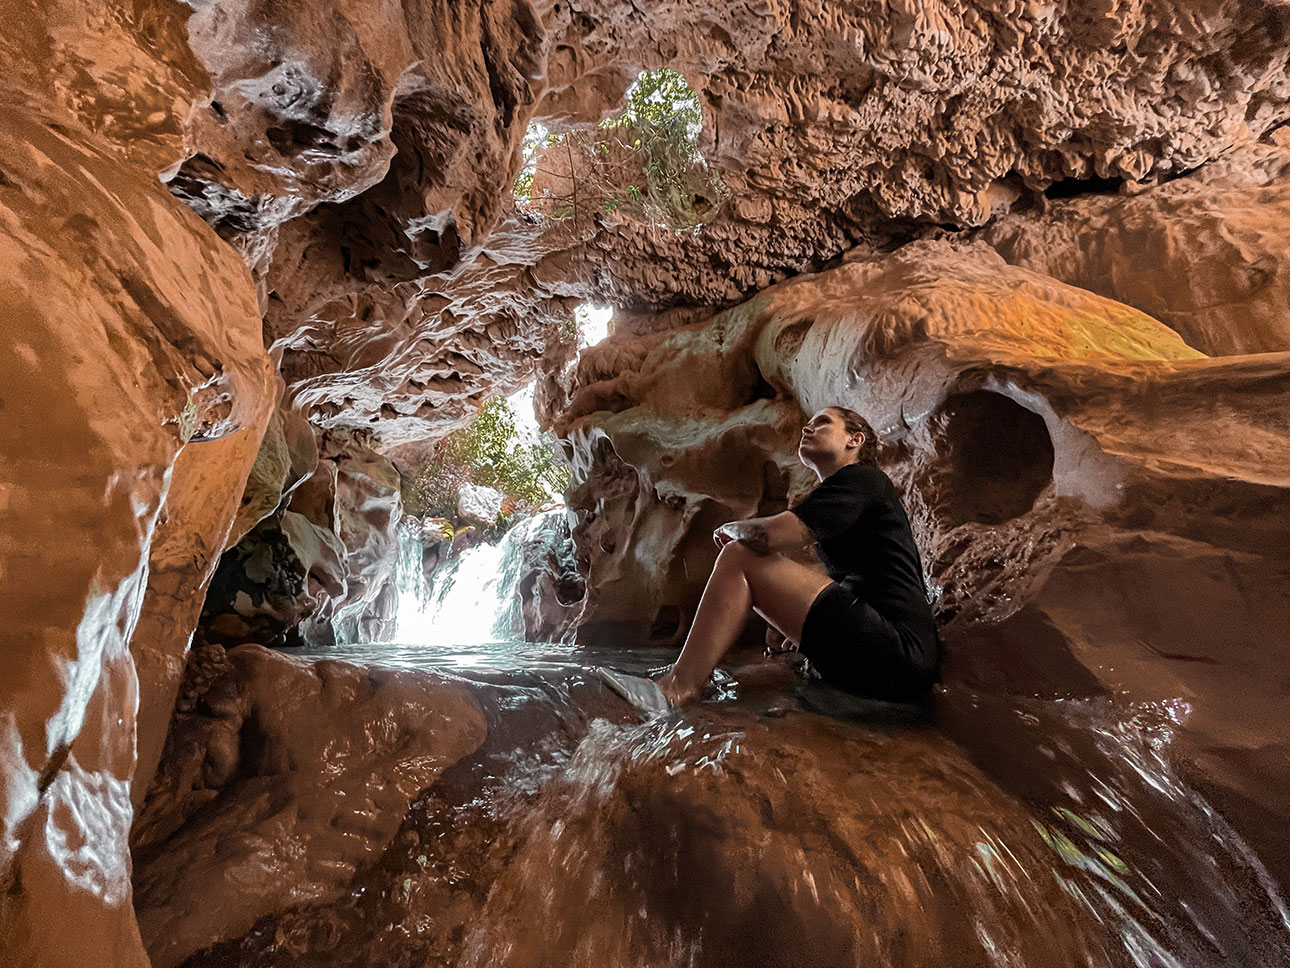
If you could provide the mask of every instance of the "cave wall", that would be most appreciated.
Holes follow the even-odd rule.
[[[131,798],[135,808],[141,806],[159,761],[184,668],[187,648],[199,617],[208,584],[231,537],[238,503],[260,444],[269,408],[263,405],[259,420],[221,439],[190,444],[176,458],[164,507],[149,549],[147,584],[131,640],[131,654],[141,684],[136,722],[137,762],[132,779]]]
[[[129,646],[149,580],[149,562],[159,527],[167,533],[154,549],[167,561],[219,545],[256,448],[237,435],[256,437],[271,404],[270,363],[261,343],[259,315],[247,268],[154,179],[125,164],[107,143],[65,118],[7,104],[0,106],[0,235],[4,261],[3,320],[10,347],[0,358],[3,405],[4,494],[0,546],[5,674],[1,679],[0,885],[0,941],[15,964],[146,964],[133,918],[127,838],[131,820],[130,786],[135,764],[135,713],[141,687]],[[167,493],[192,487],[218,453],[221,483],[216,504],[195,509],[184,499],[165,523]],[[192,629],[167,626],[149,646],[157,666],[182,653]],[[154,597],[176,588],[161,561]],[[198,584],[201,566],[193,561],[179,583]],[[145,721],[158,711],[145,703]]]
[[[338,551],[318,610],[343,614],[355,626],[389,621],[389,554],[398,501],[398,471],[365,442],[367,414],[347,421],[360,432],[315,440],[298,379],[345,370],[339,381],[383,407],[375,375],[400,360],[416,377],[429,350],[440,352],[425,407],[459,399],[458,410],[431,425],[453,426],[494,383],[521,378],[546,345],[518,324],[459,325],[465,354],[445,348],[455,331],[439,327],[394,346],[378,332],[392,322],[361,311],[358,338],[312,339],[313,299],[352,301],[371,282],[391,306],[410,297],[395,285],[417,277],[416,258],[440,268],[462,263],[491,225],[536,67],[525,59],[543,37],[526,5],[501,3],[460,16],[453,4],[386,5],[352,12],[329,6],[284,9],[262,4],[67,5],[6,4],[3,178],[0,183],[9,270],[5,301],[5,522],[0,572],[21,579],[6,601],[3,758],[0,950],[14,964],[147,963],[134,922],[126,835],[161,755],[190,639],[221,552],[294,499],[296,532]],[[345,202],[389,176],[397,140],[404,150],[381,198],[398,212],[340,210]],[[278,286],[265,283],[282,226],[294,218],[277,270]],[[328,268],[301,272],[312,243]],[[328,362],[295,366],[296,331],[309,358]],[[361,410],[356,397],[337,393],[338,410]],[[409,261],[403,228],[423,237]],[[460,40],[456,57],[443,44],[450,33]],[[290,378],[274,390],[275,364]]]
[[[1055,186],[1071,192],[1088,183],[1149,184],[1208,164],[1233,145],[1259,139],[1285,121],[1288,39],[1285,9],[1276,3],[1217,2],[1202,5],[1166,0],[1116,5],[1061,2],[1040,5],[946,0],[914,4],[863,5],[774,1],[735,9],[728,4],[558,3],[544,19],[553,44],[548,60],[549,92],[535,112],[555,129],[616,107],[621,91],[640,69],[667,64],[683,72],[701,98],[705,121],[699,145],[730,191],[731,201],[701,234],[680,235],[624,220],[589,234],[590,275],[616,302],[658,310],[679,304],[727,307],[792,274],[819,269],[851,248],[913,239],[929,226],[973,227],[1030,204]]]
[[[402,515],[400,470],[390,459],[374,451],[368,442],[343,433],[315,435],[298,412],[279,411],[264,439],[257,464],[264,476],[255,474],[242,499],[248,527],[219,563],[202,607],[200,636],[206,641],[234,645],[244,642],[278,645],[326,647],[340,641],[377,641],[393,634],[398,525]]]
[[[793,274],[819,270],[847,252],[880,252],[929,232],[990,226],[992,244],[1014,262],[1114,297],[1123,269],[1080,264],[1088,233],[1118,229],[1127,248],[1144,238],[1122,234],[1119,210],[1056,238],[1060,204],[1046,196],[1117,184],[1135,192],[1193,169],[1221,168],[1231,147],[1273,137],[1286,115],[1287,18],[1277,4],[1217,2],[1205,8],[1162,1],[1109,12],[1069,3],[1007,10],[964,0],[904,10],[776,2],[732,15],[727,5],[489,2],[470,9],[432,0],[353,7],[328,1],[292,10],[241,0],[146,15],[123,9],[36,42],[67,52],[54,60],[59,84],[39,81],[50,98],[75,89],[77,106],[241,252],[256,279],[266,338],[285,378],[282,406],[338,440],[355,440],[354,461],[372,449],[406,468],[424,454],[424,443],[464,423],[487,394],[508,390],[537,373],[551,380],[573,359],[569,313],[584,298],[611,301],[636,313],[624,326],[661,329],[709,315]],[[557,132],[585,127],[615,112],[636,73],[665,63],[685,72],[704,110],[699,146],[730,198],[701,233],[674,233],[656,222],[584,206],[566,220],[519,206],[510,191],[526,126],[538,120]],[[264,597],[302,599],[270,606],[279,629],[253,629],[260,642],[297,628],[311,641],[327,641],[335,615],[348,635],[387,628],[389,559],[372,561],[378,542],[337,541],[334,515],[266,523],[241,557],[294,545],[268,573],[293,576],[278,590],[249,587],[251,601],[221,614],[261,613]],[[1233,277],[1230,312],[1261,311],[1269,337],[1193,336],[1206,351],[1237,338],[1256,350],[1276,341],[1278,283]],[[102,57],[88,38],[119,40],[135,75],[124,107],[119,65],[76,71]],[[1162,298],[1143,308],[1178,326],[1203,327],[1201,307],[1166,307]],[[1236,249],[1260,265],[1275,257],[1275,242],[1244,235]],[[1236,206],[1209,201],[1209,215],[1232,228]],[[120,119],[146,107],[154,129]],[[1153,217],[1176,225],[1185,221],[1176,206]]]
[[[243,253],[258,282],[268,339],[280,354],[290,397],[323,428],[374,432],[387,448],[412,444],[458,425],[488,392],[507,388],[573,354],[560,335],[576,302],[591,297],[645,313],[641,323],[668,326],[670,308],[709,315],[793,274],[818,270],[858,246],[885,248],[937,227],[968,229],[1043,205],[1046,194],[1102,185],[1146,186],[1213,163],[1234,146],[1272,136],[1287,116],[1287,17],[1280,3],[1220,1],[1205,6],[1162,0],[1108,9],[1073,3],[1007,6],[963,0],[896,8],[778,1],[732,12],[729,5],[495,0],[468,9],[440,0],[351,6],[327,0],[292,10],[240,0],[204,5],[182,25],[189,49],[172,53],[176,21],[151,28],[148,51],[173,73],[172,59],[196,79],[192,104],[165,123],[183,136],[182,150],[157,165],[171,189]],[[530,120],[557,132],[586,127],[620,110],[624,91],[641,70],[664,65],[681,70],[697,93],[705,119],[698,143],[730,199],[700,233],[676,233],[650,219],[606,212],[595,199],[561,221],[518,207],[510,189]]]
[[[1276,130],[1273,144],[1254,144],[1235,149],[1188,175],[1135,194],[1109,192],[1046,203],[1042,212],[1034,209],[1000,218],[980,234],[1010,262],[1140,308],[1173,328],[1192,346],[1214,357],[1290,349],[1290,287],[1284,226],[1290,213],[1290,152],[1282,143],[1285,129]]]

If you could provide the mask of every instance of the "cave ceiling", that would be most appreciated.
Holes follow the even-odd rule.
[[[162,175],[171,189],[243,253],[259,286],[267,340],[279,354],[290,391],[318,426],[366,431],[387,448],[435,435],[474,411],[481,397],[564,365],[575,352],[567,336],[571,310],[582,301],[613,304],[627,329],[654,329],[700,318],[786,278],[832,265],[845,253],[879,253],[924,235],[971,232],[1013,211],[1045,211],[1052,197],[1135,192],[1195,170],[1235,148],[1269,139],[1290,114],[1290,10],[1276,2],[1109,0],[1049,3],[922,0],[876,3],[559,2],[410,0],[357,6],[329,0],[299,8],[236,0],[199,6],[187,22],[189,46],[206,74],[183,121],[183,153]],[[703,125],[696,138],[708,171],[725,189],[718,208],[699,229],[686,231],[590,199],[555,219],[550,208],[518,202],[512,190],[532,122],[555,134],[584,131],[621,110],[625,91],[642,71],[665,66],[680,71],[699,97]],[[556,145],[537,164],[560,187],[593,181],[584,158],[560,164]]]

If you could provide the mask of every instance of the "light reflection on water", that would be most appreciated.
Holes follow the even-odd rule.
[[[941,688],[923,708],[868,702],[804,679],[781,663],[740,656],[731,668],[737,683],[714,700],[648,719],[609,694],[589,670],[601,664],[641,674],[673,661],[675,649],[622,650],[512,641],[523,546],[547,525],[538,518],[440,568],[429,591],[408,584],[411,622],[399,623],[409,641],[344,646],[298,657],[341,660],[457,679],[473,691],[489,724],[483,747],[445,772],[413,806],[385,856],[357,877],[351,895],[334,904],[300,907],[185,966],[543,966],[878,966],[896,968],[1257,968],[1290,965],[1290,917],[1267,873],[1223,817],[1178,777],[1171,756],[1190,709],[1182,702],[1128,703],[1104,699],[1054,701]]]
[[[642,672],[674,659],[674,650],[626,651],[492,641],[451,650],[390,643],[329,650],[325,657],[459,676],[476,688],[490,721],[489,739],[473,761],[443,779],[404,825],[417,836],[415,853],[394,847],[347,909],[294,915],[274,930],[303,931],[318,917],[342,918],[348,958],[379,959],[392,931],[443,956],[427,963],[473,965],[832,965],[1131,966],[1135,968],[1248,968],[1290,964],[1290,915],[1260,864],[1220,815],[1177,777],[1170,760],[1171,741],[1189,711],[1182,703],[1125,704],[1106,699],[1050,701],[942,689],[924,710],[864,702],[748,659],[735,665],[735,698],[645,720],[606,693],[586,671],[597,663]],[[450,926],[439,913],[447,903],[456,913]]]
[[[486,670],[500,673],[557,669],[577,670],[607,664],[639,675],[675,660],[677,650],[673,648],[637,649],[629,651],[556,643],[535,643],[511,641],[479,641],[456,645],[395,642],[363,643],[337,646],[318,650],[282,650],[287,654],[311,661],[330,659],[410,671],[449,672],[469,670]]]

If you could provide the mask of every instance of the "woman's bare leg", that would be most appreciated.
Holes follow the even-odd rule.
[[[722,657],[739,636],[750,610],[754,609],[788,638],[799,642],[806,615],[816,596],[831,580],[820,572],[780,555],[759,555],[737,541],[722,548],[704,591],[699,607],[680,656],[671,671],[657,681],[670,703],[681,704],[696,696]]]

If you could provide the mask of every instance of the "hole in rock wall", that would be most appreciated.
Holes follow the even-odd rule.
[[[667,67],[643,71],[625,92],[623,113],[600,121],[596,126],[553,132],[539,119],[530,124],[521,143],[522,167],[511,189],[521,215],[529,221],[559,221],[628,216],[679,232],[695,231],[715,217],[728,193],[718,176],[710,170],[697,145],[703,121],[699,98],[683,75]]]
[[[755,381],[750,391],[748,400],[748,404],[764,399],[774,400],[778,395],[776,388],[772,385],[757,371]]]
[[[933,480],[941,508],[956,523],[1000,524],[1028,512],[1052,479],[1054,451],[1043,417],[1002,395],[984,390],[949,398],[937,418],[941,440],[939,466]]]
[[[1124,179],[1120,177],[1105,178],[1093,176],[1085,178],[1068,178],[1055,181],[1044,190],[1043,194],[1050,199],[1070,198],[1087,194],[1102,194],[1118,192],[1124,183]]]
[[[540,428],[535,410],[536,383],[528,383],[505,397],[492,397],[469,426],[445,439],[410,477],[404,493],[404,511],[419,520],[401,538],[398,635],[402,641],[448,647],[479,644],[485,639],[559,630],[565,609],[586,595],[562,513],[570,473],[560,442]],[[571,315],[565,337],[576,340],[580,351],[608,337],[613,308],[583,303]],[[599,535],[602,549],[612,554],[617,531],[608,527]],[[604,438],[601,444],[609,455],[613,446]],[[585,525],[594,523],[594,512],[587,513]],[[637,487],[633,471],[629,487]]]
[[[608,337],[613,314],[613,307],[584,303],[574,310],[574,318],[580,350],[596,345]]]

